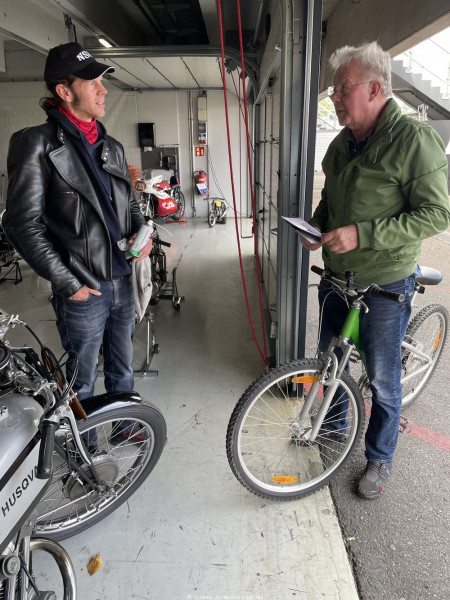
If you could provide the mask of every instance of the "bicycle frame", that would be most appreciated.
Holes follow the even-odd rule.
[[[327,389],[316,419],[311,429],[308,441],[314,442],[329,408],[335,393],[341,381],[341,376],[355,347],[356,347],[363,362],[365,365],[365,358],[360,337],[360,312],[364,305],[359,295],[352,301],[345,321],[338,338],[332,338],[328,348],[320,357],[327,363],[321,379],[313,382],[309,391],[306,397],[304,405],[297,420],[298,422],[302,422],[306,417],[310,410],[318,389],[321,385],[325,385]],[[334,351],[336,347],[340,348],[342,352],[342,356],[339,361]],[[305,381],[297,381],[293,383],[308,383]]]

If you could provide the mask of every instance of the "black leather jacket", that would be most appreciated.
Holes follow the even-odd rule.
[[[86,170],[70,138],[55,120],[51,119],[44,124],[16,132],[11,138],[8,159],[8,173],[9,181],[6,208],[2,221],[7,237],[20,254],[38,274],[51,282],[53,291],[67,298],[74,294],[85,284],[92,289],[98,289],[100,280],[112,280],[111,240],[94,187],[86,175]],[[128,238],[139,229],[144,220],[134,196],[123,148],[116,140],[107,135],[101,154],[104,169],[110,174],[112,197],[123,237]]]

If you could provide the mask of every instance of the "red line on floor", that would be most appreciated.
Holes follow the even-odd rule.
[[[450,437],[436,432],[433,430],[422,426],[415,423],[409,423],[407,426],[405,433],[406,433],[415,438],[430,444],[443,450],[450,451]]]
[[[450,437],[436,432],[436,431],[413,422],[408,421],[405,417],[401,417],[407,421],[404,425],[402,433],[410,435],[410,436],[446,451],[450,451]],[[371,406],[367,404],[365,406],[366,417],[370,418]]]

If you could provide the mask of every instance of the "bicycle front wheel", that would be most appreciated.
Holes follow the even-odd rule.
[[[155,406],[143,404],[128,408],[117,408],[79,423],[79,430],[95,449],[90,449],[91,458],[97,474],[104,484],[101,488],[94,488],[90,485],[92,477],[89,467],[83,462],[69,432],[62,438],[57,438],[65,453],[74,461],[75,468],[69,466],[67,459],[55,452],[53,459],[53,479],[48,491],[37,507],[38,513],[35,534],[44,536],[56,541],[64,539],[83,531],[101,520],[111,513],[130,497],[146,479],[158,461],[166,440],[166,424],[163,416]]]
[[[308,398],[308,391],[320,381],[326,366],[321,360],[305,359],[286,364],[257,379],[245,392],[235,407],[228,426],[227,437],[227,457],[233,473],[244,487],[261,497],[277,500],[291,500],[303,497],[326,485],[343,468],[361,439],[364,423],[364,403],[355,381],[346,372],[342,376],[341,384],[332,400],[331,406],[321,424],[316,439],[309,442],[309,437],[321,406],[326,388],[319,384],[313,398]],[[312,400],[306,412],[305,404],[308,400]],[[335,429],[338,421],[340,428]]]
[[[417,398],[429,380],[437,365],[443,350],[447,335],[449,314],[444,306],[437,304],[433,304],[423,308],[410,323],[406,332],[404,342],[411,347],[403,345],[402,356],[402,407],[407,407]]]

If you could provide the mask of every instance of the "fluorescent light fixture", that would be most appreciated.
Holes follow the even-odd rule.
[[[98,40],[100,43],[102,45],[107,48],[112,48],[113,46],[109,41],[104,38],[100,37],[99,36]]]

